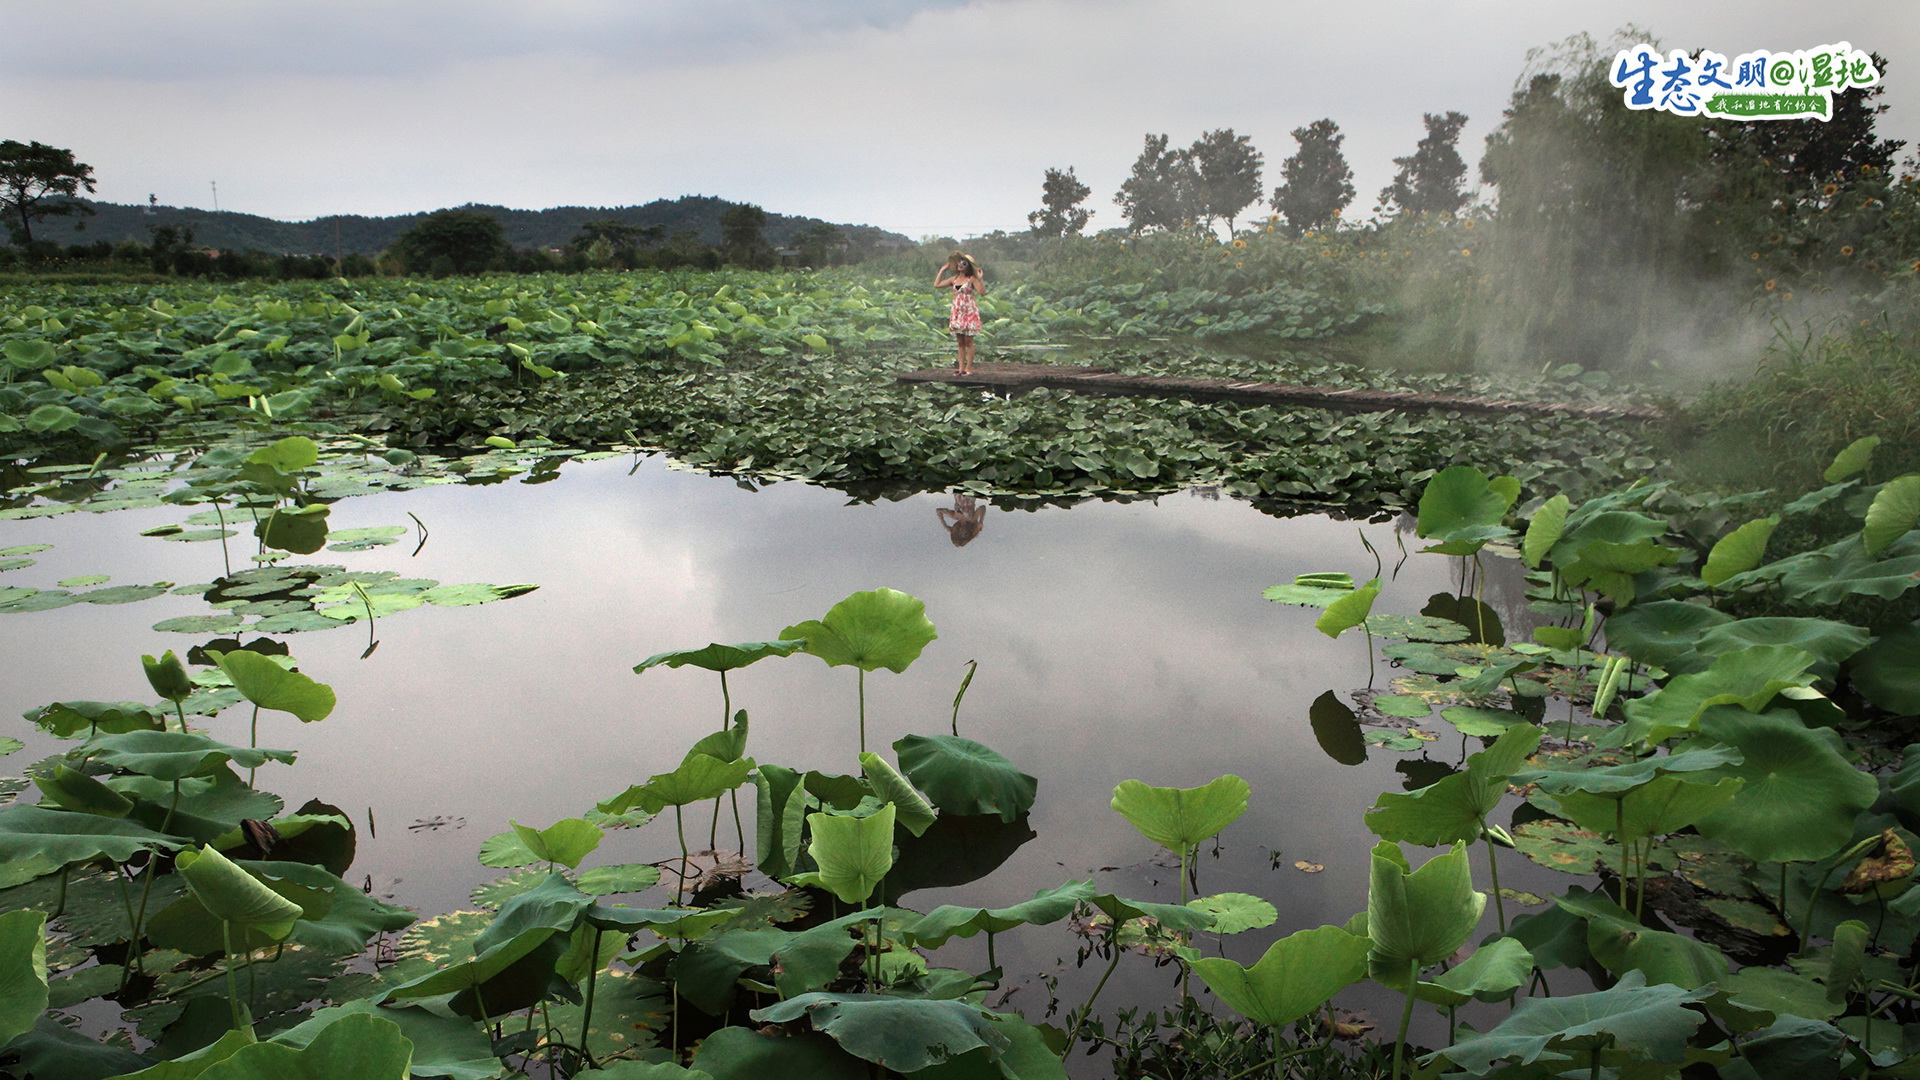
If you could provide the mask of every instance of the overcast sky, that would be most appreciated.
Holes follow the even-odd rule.
[[[1463,152],[1474,164],[1532,50],[1584,31],[1604,39],[1633,24],[1669,47],[1790,51],[1845,41],[1891,60],[1882,134],[1920,141],[1920,19],[1912,0],[1702,0],[1686,5],[1634,0],[976,0],[333,0],[322,5],[298,0],[0,0],[0,137],[66,146],[95,168],[100,200],[208,207],[235,210],[295,220],[335,213],[396,214],[476,202],[534,209],[560,205],[620,206],[697,193],[757,203],[772,211],[878,225],[914,236],[1024,229],[1047,167],[1071,167],[1092,188],[1093,228],[1122,224],[1112,198],[1150,131],[1186,145],[1210,128],[1232,127],[1265,155],[1269,191],[1295,144],[1289,132],[1325,116],[1341,125],[1362,213],[1423,133],[1422,112],[1467,112]]]

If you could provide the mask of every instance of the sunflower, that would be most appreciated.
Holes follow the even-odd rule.
[[[1243,262],[1236,262],[1233,267],[1237,270],[1243,268]]]
[[[1840,247],[1840,252],[1843,257],[1851,257],[1855,252],[1854,247],[1848,245]]]
[[[1231,246],[1235,249],[1243,249],[1247,247],[1247,242],[1243,239],[1234,239]]]
[[[1837,184],[1829,183],[1822,188],[1822,194],[1825,196],[1833,196],[1838,190]]]
[[[1460,250],[1462,256],[1471,256],[1471,248],[1464,248]]]
[[[1472,219],[1467,219],[1462,222],[1464,229],[1472,230],[1475,226],[1475,221]]]
[[[1773,291],[1776,286],[1776,279],[1768,279],[1764,284],[1765,291]]]

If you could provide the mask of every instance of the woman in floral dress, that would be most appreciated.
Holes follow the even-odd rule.
[[[975,351],[975,338],[982,326],[977,297],[984,287],[984,277],[976,263],[968,255],[955,251],[936,274],[935,288],[952,288],[954,293],[950,311],[950,329],[957,341],[956,374],[971,375]]]

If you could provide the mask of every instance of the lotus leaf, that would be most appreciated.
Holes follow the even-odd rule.
[[[992,1014],[963,1000],[931,1001],[867,994],[831,994],[807,993],[748,1015],[764,1023],[782,1023],[806,1017],[814,1029],[834,1039],[849,1054],[897,1072],[912,1073],[977,1048],[986,1048],[992,1058],[1011,1048],[1010,1040],[994,1023]]]
[[[1385,840],[1417,843],[1428,846],[1480,839],[1485,819],[1507,792],[1508,776],[1522,767],[1541,741],[1542,731],[1528,724],[1509,728],[1489,747],[1468,757],[1466,769],[1409,794],[1383,793],[1366,817],[1369,829]]]
[[[824,660],[831,666],[852,665],[868,672],[884,667],[896,673],[904,672],[919,656],[926,645],[938,637],[932,623],[926,618],[924,602],[893,589],[881,589],[853,594],[832,607],[823,619],[796,624],[781,631],[780,640],[806,639],[805,651]]]
[[[539,586],[530,584],[495,585],[476,583],[436,586],[418,594],[424,602],[438,606],[470,606],[513,598],[536,590]]]
[[[893,866],[893,830],[897,811],[890,802],[872,815],[860,818],[820,813],[806,816],[812,839],[808,851],[819,868],[819,872],[792,876],[789,880],[819,885],[834,893],[844,903],[864,903]]]
[[[1791,712],[1778,709],[1757,715],[1720,705],[1701,715],[1701,736],[1737,749],[1744,761],[1723,767],[1724,774],[1746,780],[1746,784],[1725,808],[1699,821],[1697,828],[1703,835],[1732,845],[1756,861],[1773,862],[1821,859],[1835,853],[1852,838],[1855,817],[1875,801],[1879,787],[1872,777],[1854,768],[1839,751],[1837,735],[1827,730],[1810,730]]]
[[[683,650],[660,653],[650,657],[633,667],[636,674],[657,666],[673,668],[689,665],[712,671],[721,672],[744,667],[771,656],[789,656],[805,647],[806,641],[799,639],[725,645],[713,643],[696,650]]]
[[[1414,988],[1415,998],[1452,1010],[1473,1000],[1492,1002],[1507,999],[1518,988],[1527,984],[1532,977],[1534,958],[1519,940],[1508,936],[1487,941],[1465,960],[1444,972],[1431,981],[1419,981]]]
[[[194,687],[177,655],[171,650],[167,650],[159,660],[147,655],[142,655],[142,664],[150,686],[164,699],[176,702],[183,701],[193,693]]]
[[[289,473],[314,466],[319,461],[319,447],[313,440],[303,436],[291,436],[255,451],[246,458],[247,463],[265,465],[280,471]]]
[[[1218,934],[1231,934],[1272,925],[1277,920],[1278,912],[1271,903],[1249,894],[1230,892],[1195,899],[1188,902],[1188,906],[1212,915],[1214,919],[1211,929]]]
[[[1037,779],[1016,769],[1007,759],[980,743],[952,735],[909,735],[892,744],[902,772],[943,812],[958,815],[996,814],[1004,822],[1013,822],[1033,806],[1037,790]]]
[[[1431,859],[1417,871],[1413,871],[1397,843],[1383,840],[1373,848],[1367,909],[1367,931],[1372,944],[1370,963],[1380,981],[1402,989],[1409,989],[1419,970],[1448,958],[1467,940],[1484,912],[1487,896],[1473,890],[1464,843],[1456,842],[1449,851]]]
[[[1878,435],[1870,435],[1855,440],[1837,454],[1832,462],[1823,472],[1822,478],[1825,483],[1834,484],[1864,470],[1870,462],[1873,453],[1882,440]]]
[[[342,1016],[313,1036],[311,1042],[300,1050],[278,1042],[258,1043],[244,1047],[201,1073],[201,1080],[338,1080],[343,1077],[368,1080],[407,1080],[414,1047],[392,1020],[366,1013],[353,1013]]]
[[[688,946],[673,959],[669,969],[677,994],[712,1016],[724,1016],[734,1002],[738,979],[750,969],[769,965],[775,952],[781,950],[795,935],[780,929],[733,929],[707,935]]]
[[[1571,504],[1565,494],[1558,494],[1541,505],[1529,522],[1522,544],[1522,557],[1528,567],[1538,569],[1544,556],[1562,536]]]
[[[1224,958],[1203,958],[1193,962],[1193,970],[1230,1007],[1258,1024],[1274,1028],[1308,1016],[1341,990],[1365,977],[1370,941],[1338,927],[1324,926],[1294,933],[1270,945],[1258,962],[1247,968]]]
[[[1819,658],[1798,648],[1784,645],[1761,645],[1719,654],[1705,672],[1673,677],[1656,692],[1626,702],[1627,723],[1616,730],[1608,744],[1621,745],[1634,741],[1659,743],[1675,735],[1696,730],[1699,718],[1708,707],[1735,703],[1751,713],[1763,710],[1783,688],[1808,686],[1816,677],[1807,670],[1817,664]]]
[[[1583,828],[1610,835],[1617,843],[1631,843],[1650,836],[1664,836],[1694,824],[1732,802],[1745,782],[1739,778],[1695,773],[1672,773],[1656,776],[1642,784],[1622,792],[1600,795],[1577,790],[1549,797],[1560,814]]]
[[[1263,597],[1275,602],[1323,608],[1352,591],[1354,587],[1351,577],[1344,573],[1312,573],[1296,576],[1291,584],[1274,585],[1263,590]]]
[[[1023,925],[1046,925],[1067,917],[1079,903],[1090,899],[1094,895],[1092,881],[1072,881],[1053,889],[1038,891],[1031,900],[1005,908],[988,909],[941,905],[909,927],[907,932],[921,947],[936,948],[955,936],[966,938],[980,932],[999,933]]]
[[[48,1007],[49,994],[44,912],[30,910],[0,911],[0,1045],[33,1028],[36,1021]]]
[[[858,756],[865,774],[877,797],[895,806],[898,824],[916,837],[923,835],[938,815],[931,801],[909,780],[884,759],[873,753],[863,753]]]
[[[1489,1075],[1503,1062],[1512,1061],[1524,1066],[1539,1062],[1558,1073],[1568,1064],[1581,1065],[1597,1057],[1602,1048],[1623,1053],[1633,1062],[1684,1063],[1688,1039],[1707,1016],[1686,1006],[1705,998],[1711,990],[1687,990],[1671,985],[1650,986],[1639,972],[1627,972],[1611,989],[1589,994],[1523,999],[1505,1019],[1483,1034],[1466,1038],[1427,1059],[1443,1058],[1476,1077]]]
[[[1152,787],[1138,780],[1127,780],[1115,787],[1111,806],[1149,840],[1183,855],[1197,844],[1216,835],[1246,812],[1250,787],[1242,778],[1229,774],[1195,788]]]
[[[1814,655],[1827,664],[1839,664],[1865,647],[1872,638],[1867,631],[1849,624],[1818,618],[1764,617],[1743,619],[1710,627],[1698,636],[1695,647],[1706,658],[1758,645],[1782,645],[1800,649]]]
[[[1757,569],[1753,574],[1775,576],[1788,595],[1800,603],[1832,607],[1855,595],[1870,595],[1891,601],[1920,583],[1920,546],[1910,534],[1892,542],[1879,559],[1868,552],[1864,544],[1850,536],[1826,547],[1798,554]]]
[[[579,873],[576,886],[584,893],[594,896],[603,896],[639,892],[656,885],[661,878],[661,869],[650,864],[617,864],[592,868]]]
[[[291,713],[303,722],[313,722],[326,718],[335,707],[336,697],[331,688],[297,672],[290,671],[266,656],[246,650],[236,650],[225,653],[213,652],[208,654],[248,700],[262,708]]]
[[[768,1035],[749,1027],[732,1026],[722,1028],[702,1040],[694,1059],[695,1068],[707,1072],[716,1080],[757,1080],[776,1075],[785,1080],[842,1080],[861,1073],[865,1067],[827,1037],[814,1032],[807,1032],[797,1037]]]
[[[1621,793],[1641,785],[1661,774],[1720,770],[1741,760],[1741,751],[1732,747],[1707,745],[1687,748],[1662,756],[1653,756],[1615,766],[1592,766],[1530,770],[1513,774],[1509,780],[1516,785],[1534,784],[1545,794],[1556,796],[1574,791],[1598,794]]]
[[[0,809],[0,888],[17,885],[70,865],[104,857],[117,862],[125,862],[147,848],[173,850],[183,846],[178,839],[124,820],[16,804]]]
[[[448,1080],[491,1080],[499,1074],[500,1062],[492,1053],[489,1039],[478,1027],[464,1020],[440,1016],[419,1008],[394,1008],[380,1005],[369,999],[362,999],[315,1011],[299,1024],[273,1035],[272,1042],[299,1048],[307,1046],[332,1025],[350,1015],[362,1014],[386,1020],[398,1025],[401,1032],[412,1045],[411,1072],[418,1077],[444,1077]]]
[[[1369,616],[1372,604],[1381,591],[1381,578],[1375,577],[1365,584],[1327,605],[1326,609],[1314,624],[1316,629],[1332,638],[1336,638],[1347,629],[1364,624]]]
[[[128,798],[94,778],[61,764],[55,766],[51,773],[33,776],[32,781],[41,791],[44,803],[51,803],[67,810],[113,818],[125,817],[134,805]]]
[[[1776,515],[1747,522],[1716,542],[1701,570],[1701,579],[1710,586],[1719,586],[1734,575],[1744,573],[1758,566],[1763,558],[1768,541],[1779,523],[1780,518]]]
[[[545,829],[536,829],[510,821],[513,835],[531,858],[525,862],[489,861],[490,851],[484,844],[480,861],[487,865],[503,867],[522,866],[534,860],[563,865],[576,870],[581,860],[599,846],[605,834],[598,826],[579,818],[568,818],[557,822]],[[494,848],[490,856],[496,860],[507,857],[508,853],[502,845]],[[489,839],[488,844],[501,839],[508,834]]]
[[[1910,474],[1889,482],[1880,489],[1866,513],[1862,536],[1867,554],[1877,557],[1884,553],[1893,543],[1911,531],[1920,519],[1920,474]]]
[[[1683,935],[1648,928],[1621,907],[1596,895],[1559,897],[1558,905],[1588,921],[1587,945],[1592,956],[1617,976],[1635,972],[1653,984],[1668,983],[1690,990],[1724,982],[1730,969],[1726,958],[1716,947]]]
[[[1513,727],[1527,723],[1524,717],[1514,711],[1471,706],[1457,705],[1443,708],[1440,716],[1463,735],[1473,737],[1493,738],[1501,735]]]
[[[233,925],[257,931],[274,940],[285,939],[303,913],[301,905],[282,896],[208,846],[199,850],[190,849],[180,853],[176,866],[195,898],[216,918]]]
[[[166,723],[165,716],[148,706],[132,702],[108,702],[77,701],[54,703],[28,715],[28,719],[47,732],[61,738],[72,738],[82,733],[113,734],[162,729]]]
[[[84,755],[93,762],[167,781],[214,774],[231,762],[246,768],[257,768],[270,760],[290,764],[296,759],[293,751],[232,746],[200,735],[169,731],[138,730],[119,734],[96,737],[72,753]]]
[[[1443,470],[1429,480],[1419,499],[1416,532],[1418,537],[1437,539],[1442,542],[1423,550],[1458,556],[1471,555],[1488,540],[1511,534],[1500,523],[1518,495],[1519,483],[1514,478],[1503,476],[1489,480],[1479,469],[1460,464]]]
[[[1214,918],[1213,913],[1182,905],[1157,903],[1125,899],[1109,893],[1101,893],[1087,899],[1086,903],[1107,915],[1115,927],[1136,919],[1148,919],[1173,932],[1211,928]]]
[[[725,761],[703,754],[690,754],[672,773],[654,775],[645,785],[633,785],[626,792],[597,804],[597,808],[604,813],[617,814],[639,807],[649,813],[657,813],[668,806],[680,806],[715,798],[747,781],[755,766],[752,758]]]
[[[1914,624],[1883,635],[1852,658],[1849,670],[1854,685],[1869,702],[1898,715],[1920,715],[1920,624]]]

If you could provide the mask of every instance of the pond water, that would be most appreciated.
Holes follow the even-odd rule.
[[[924,494],[861,505],[832,490],[785,482],[755,490],[648,458],[570,462],[548,482],[442,486],[343,500],[332,511],[334,529],[425,522],[428,542],[301,559],[451,582],[538,583],[539,590],[507,601],[461,608],[424,607],[380,619],[371,656],[364,626],[284,636],[305,672],[337,690],[339,707],[317,725],[264,713],[260,744],[299,750],[299,766],[259,778],[292,808],[315,796],[345,809],[362,831],[352,879],[428,914],[467,906],[470,889],[500,874],[475,862],[481,843],[516,820],[542,827],[670,768],[721,719],[717,676],[694,668],[630,671],[658,651],[773,638],[858,590],[887,586],[921,598],[940,635],[906,673],[867,676],[869,746],[878,751],[905,733],[945,733],[966,661],[979,661],[958,726],[1040,779],[1031,840],[989,878],[962,889],[913,892],[903,902],[924,911],[941,902],[1004,906],[1077,876],[1136,899],[1177,900],[1177,873],[1107,804],[1115,784],[1129,778],[1184,788],[1235,772],[1252,784],[1251,808],[1199,862],[1201,892],[1244,891],[1269,898],[1281,912],[1276,927],[1235,940],[1228,953],[1249,961],[1277,934],[1346,919],[1365,905],[1369,835],[1361,819],[1380,791],[1402,789],[1407,755],[1377,751],[1358,767],[1329,760],[1307,719],[1315,697],[1369,684],[1368,642],[1355,631],[1333,641],[1313,629],[1314,611],[1264,601],[1261,588],[1312,571],[1374,572],[1355,530],[1397,562],[1395,524],[1265,516],[1245,503],[1186,491],[1150,501],[991,507],[973,540],[957,546],[935,510],[954,506],[953,496]],[[171,595],[122,606],[87,605],[0,617],[8,669],[0,704],[9,716],[58,699],[151,700],[138,656],[205,640],[149,629],[162,619],[208,611],[201,597]],[[54,544],[0,584],[45,587],[73,575],[111,573],[114,584],[208,581],[222,573],[219,545],[166,543],[138,533],[185,519],[187,508],[163,507],[0,522],[0,546]],[[733,705],[752,714],[749,753],[762,761],[832,772],[857,772],[855,673],[803,655],[765,661],[730,675]],[[1408,614],[1457,584],[1455,561],[1429,555],[1406,560],[1375,609]],[[1072,953],[1078,940],[1059,925],[1003,935],[998,956],[1014,983]],[[661,859],[677,852],[671,820],[612,835],[587,865]],[[951,944],[948,962],[985,968],[983,938]],[[245,743],[245,708],[214,721],[214,736]],[[1450,733],[1428,748],[1434,758],[1457,763],[1462,741]],[[705,848],[709,811],[692,809],[688,840]],[[1171,977],[1128,963],[1159,999]],[[58,744],[32,737],[12,773]],[[1039,989],[1011,1001],[1038,1020]],[[734,847],[731,817],[720,827],[721,847]],[[1062,991],[1089,979],[1070,970]],[[25,723],[0,732],[29,738]]]

